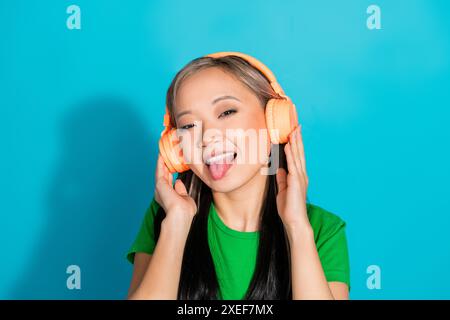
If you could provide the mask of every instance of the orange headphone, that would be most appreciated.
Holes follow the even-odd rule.
[[[281,87],[278,83],[273,73],[262,63],[256,59],[248,55],[238,52],[218,52],[204,56],[207,57],[217,58],[234,55],[246,60],[250,64],[261,72],[269,81],[274,91],[282,97],[281,99],[271,99],[266,103],[265,113],[266,123],[269,133],[271,143],[276,144],[282,144],[289,141],[289,135],[298,125],[296,108],[288,96],[285,95]],[[171,173],[177,172],[181,173],[190,169],[185,162],[176,135],[176,128],[171,128],[168,109],[166,105],[166,112],[163,123],[166,128],[162,131],[159,143],[159,149],[162,157],[166,165]]]

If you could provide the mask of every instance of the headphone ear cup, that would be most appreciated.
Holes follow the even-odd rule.
[[[267,128],[268,128],[271,142],[274,144],[281,144],[289,142],[289,134],[297,127],[298,123],[297,112],[294,104],[290,100],[284,99],[270,99],[267,104],[265,112]]]
[[[180,172],[179,173],[189,170],[189,168],[185,162],[182,153],[179,143],[176,137],[176,129],[172,129],[165,132],[161,137],[159,141],[159,149],[162,157],[170,173]]]

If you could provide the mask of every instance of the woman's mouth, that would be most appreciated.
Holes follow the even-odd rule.
[[[212,157],[206,161],[206,165],[213,179],[214,180],[218,180],[224,177],[231,167],[235,164],[235,160],[238,153],[232,152],[226,152]]]

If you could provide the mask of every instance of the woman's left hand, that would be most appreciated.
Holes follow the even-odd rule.
[[[289,141],[285,146],[284,149],[286,155],[288,174],[284,168],[279,168],[277,174],[276,178],[278,186],[278,192],[276,200],[278,212],[285,227],[289,229],[297,228],[310,227],[309,219],[307,215],[306,200],[306,196],[308,184],[308,177],[306,173],[305,157],[303,143],[301,133],[301,126],[299,126],[290,134]]]

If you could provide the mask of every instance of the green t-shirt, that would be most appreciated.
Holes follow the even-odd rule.
[[[208,220],[208,241],[216,271],[219,285],[219,298],[226,299],[243,299],[248,288],[254,272],[256,261],[259,237],[259,232],[242,232],[228,228],[218,215],[213,202],[210,208]],[[307,213],[314,232],[314,237],[317,249],[327,281],[337,281],[345,283],[350,287],[350,273],[349,260],[345,230],[345,222],[333,213],[329,212],[318,206],[307,203]],[[147,210],[138,234],[127,255],[128,260],[134,264],[134,253],[141,252],[152,254],[156,245],[154,237],[154,221],[159,205],[154,198]]]

